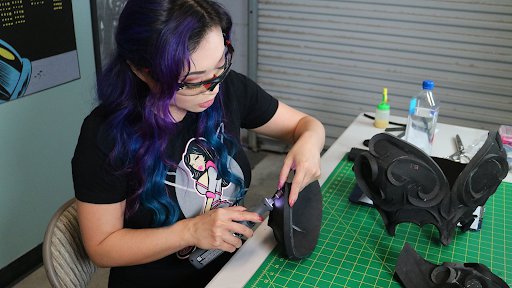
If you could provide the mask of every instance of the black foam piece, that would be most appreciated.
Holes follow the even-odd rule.
[[[509,288],[509,286],[499,277],[491,272],[485,265],[477,263],[457,263],[445,262],[440,265],[436,265],[424,259],[406,242],[398,258],[394,276],[405,288],[427,288],[444,287],[448,288],[452,287],[471,288]]]
[[[479,206],[483,206],[489,198],[495,191],[508,172],[508,165],[505,152],[498,134],[494,132],[490,132],[484,144],[467,165],[445,159],[431,157],[415,146],[390,134],[383,133],[375,135],[369,142],[369,152],[362,152],[356,159],[354,163],[354,170],[357,182],[363,192],[372,200],[374,205],[379,212],[390,235],[394,235],[396,227],[400,222],[411,222],[421,226],[428,224],[434,224],[440,232],[440,240],[443,245],[448,245],[455,233],[456,226],[460,221],[462,231],[468,231],[474,219],[473,212]]]
[[[270,212],[268,224],[273,230],[274,237],[277,241],[282,255],[289,259],[302,259],[308,257],[314,250],[318,241],[322,219],[322,197],[318,181],[314,181],[303,189],[300,193],[293,207],[289,207],[289,195],[291,187],[291,183],[286,183],[283,187],[283,196],[275,200],[273,210]]]

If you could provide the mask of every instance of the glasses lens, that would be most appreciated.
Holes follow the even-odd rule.
[[[213,79],[207,84],[203,85],[208,91],[213,91],[217,85],[221,83],[226,77],[230,70],[231,64],[231,62],[230,62],[221,74]]]
[[[194,83],[180,83],[179,93],[183,95],[189,96],[193,96],[201,94],[207,91],[213,91],[216,87],[219,84],[225,79],[230,69],[232,62],[232,47],[230,50],[229,48],[225,55],[225,61],[223,66],[219,67],[220,76],[216,76],[214,73],[214,78],[205,81]]]

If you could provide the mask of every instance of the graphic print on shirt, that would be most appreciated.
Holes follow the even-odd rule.
[[[188,218],[193,217],[207,212],[213,209],[232,206],[236,202],[239,189],[238,186],[220,177],[217,167],[218,157],[215,151],[204,138],[192,138],[188,142],[184,153],[175,172],[169,172],[165,184],[174,187],[177,200],[184,215]],[[230,171],[243,179],[243,173],[239,165],[231,156],[227,161]],[[188,247],[176,253],[178,258],[183,259],[188,257],[195,247]]]

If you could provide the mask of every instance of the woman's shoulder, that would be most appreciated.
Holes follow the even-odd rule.
[[[247,85],[248,85],[253,82],[246,76],[236,71],[232,70],[231,70],[224,81],[227,85],[233,89],[246,89]]]
[[[223,83],[225,88],[225,97],[231,101],[242,102],[246,102],[247,98],[253,96],[258,90],[259,86],[255,82],[245,75],[236,71],[231,70],[227,76]],[[240,104],[243,105],[243,103]]]
[[[83,126],[87,126],[88,127],[90,126],[95,127],[99,127],[106,122],[107,116],[106,110],[102,105],[98,105],[86,116],[83,122]]]
[[[226,80],[230,80],[226,84],[226,94],[225,96],[229,103],[234,106],[235,111],[237,111],[240,118],[241,127],[250,129],[258,127],[269,121],[273,116],[277,110],[278,104],[278,100],[273,97],[255,82],[248,77],[235,71],[231,71]]]
[[[234,70],[230,70],[227,76],[226,77],[226,81],[232,80],[230,81],[243,80],[244,80],[248,77],[244,75],[243,74],[238,72]]]
[[[110,151],[112,147],[112,138],[108,136],[109,134],[106,130],[106,123],[108,118],[108,114],[106,110],[103,106],[99,105],[100,106],[95,107],[84,120],[81,129],[79,138],[83,141],[84,140],[89,143],[95,143],[104,150]]]

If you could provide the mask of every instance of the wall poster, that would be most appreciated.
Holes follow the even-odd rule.
[[[0,104],[81,78],[80,74],[76,44],[71,0],[0,0]]]

